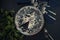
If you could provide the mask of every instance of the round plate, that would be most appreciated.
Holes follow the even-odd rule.
[[[22,34],[27,35],[34,35],[41,31],[42,27],[43,29],[44,20],[43,16],[41,12],[38,8],[31,6],[24,6],[26,7],[22,7],[17,13],[15,17],[15,22],[17,30],[19,30]]]

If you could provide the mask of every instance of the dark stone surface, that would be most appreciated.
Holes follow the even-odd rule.
[[[60,5],[60,0],[49,0],[49,4],[50,4],[52,9],[57,13],[56,19],[58,20],[54,21],[55,22],[47,25],[46,26],[46,27],[51,35],[52,35],[55,40],[60,40],[60,7],[59,3]],[[18,0],[0,0],[0,8],[11,10],[13,7],[15,10],[19,10],[20,8],[19,4],[18,6],[17,4]],[[46,40],[45,39],[43,32],[39,33],[35,36],[29,36],[31,37],[25,36],[26,38],[23,39],[29,40],[31,39],[32,40],[42,40],[40,39],[44,40],[42,39]],[[21,2],[20,0],[19,2]]]

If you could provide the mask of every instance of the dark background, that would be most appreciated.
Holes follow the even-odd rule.
[[[56,18],[57,20],[52,23],[47,23],[46,29],[47,28],[48,32],[53,36],[54,39],[56,40],[60,40],[60,25],[59,24],[60,24],[60,0],[41,0],[41,1],[46,1],[49,2],[50,7],[51,6],[51,10],[53,10],[54,12],[56,12],[57,15],[56,15]],[[26,0],[0,0],[0,8],[7,9],[7,10],[10,10],[14,8],[16,12],[22,7],[20,6],[21,4],[18,3],[24,3]],[[41,38],[39,36],[37,36],[37,40]],[[32,40],[34,39],[34,38]],[[27,0],[28,1],[28,0]],[[52,21],[51,21],[52,22]],[[41,35],[40,35],[41,36]]]

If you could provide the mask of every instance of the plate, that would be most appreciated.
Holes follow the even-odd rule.
[[[19,10],[18,11],[16,14],[15,18],[15,22],[17,30],[21,32],[22,34],[27,35],[34,35],[41,31],[41,30],[43,27],[44,23],[44,19],[43,15],[39,9],[33,6],[25,6],[23,7]]]

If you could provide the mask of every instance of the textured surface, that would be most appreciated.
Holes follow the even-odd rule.
[[[50,20],[49,21],[50,24],[47,23],[48,25],[46,27],[48,29],[49,33],[52,35],[55,40],[60,40],[60,0],[48,0],[51,7],[50,9],[56,12],[57,14],[56,18],[58,19],[56,21],[54,21],[54,23],[51,23]],[[0,0],[0,4],[2,5],[0,7],[4,9],[8,9],[8,10],[11,10],[13,7],[15,10],[19,10],[21,6],[20,5],[17,5],[18,2],[20,2],[21,3],[21,1],[19,1],[18,0],[16,1],[16,0]],[[42,35],[40,35],[40,32],[39,35],[36,36],[33,36],[30,38],[29,36],[28,39],[30,39],[33,40],[34,39],[34,40],[40,40],[40,39]],[[27,38],[25,36],[26,40],[27,40]],[[42,39],[45,39],[42,37]],[[43,34],[42,32],[41,34]],[[23,0],[22,0],[23,1]],[[17,1],[18,1],[18,2]],[[49,19],[49,18],[48,18]],[[52,22],[53,22],[53,21]]]

